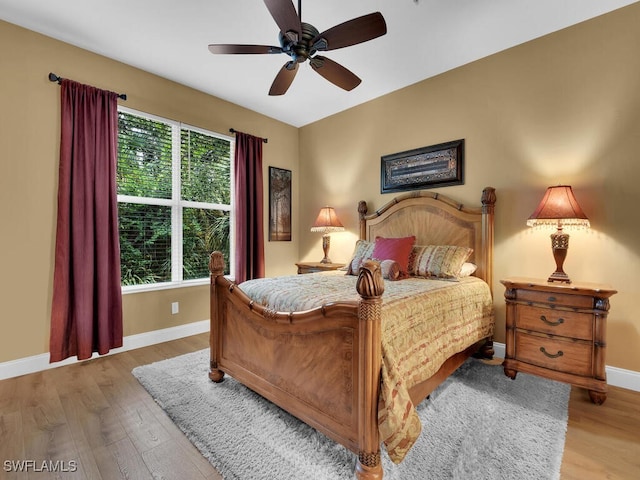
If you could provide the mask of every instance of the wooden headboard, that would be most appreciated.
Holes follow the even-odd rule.
[[[360,219],[360,238],[373,241],[376,236],[391,237],[416,236],[416,245],[454,245],[470,247],[474,250],[470,260],[479,267],[474,275],[485,280],[492,289],[493,275],[494,209],[496,200],[495,189],[487,186],[481,195],[481,207],[469,207],[441,194],[424,191],[417,191],[398,196],[373,213],[368,214],[366,202],[360,201],[358,208]]]

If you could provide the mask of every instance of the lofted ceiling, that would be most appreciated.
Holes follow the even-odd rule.
[[[322,31],[347,20],[377,11],[383,13],[387,26],[388,34],[365,43],[323,53],[327,57],[343,65],[361,78],[363,82],[349,93],[328,82],[312,70],[308,62],[302,64],[293,83],[285,95],[270,97],[268,92],[275,75],[290,57],[283,54],[261,55],[212,55],[207,48],[210,43],[278,45],[278,29],[262,0],[59,0],[52,2],[37,0],[0,0],[0,19],[10,22],[188,86],[250,109],[294,126],[299,127],[475,60],[635,2],[626,0],[303,0],[302,5],[302,20]]]

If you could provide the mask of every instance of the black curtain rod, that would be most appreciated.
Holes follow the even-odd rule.
[[[49,73],[48,77],[51,82],[56,82],[60,85],[63,80],[64,79],[53,73]],[[127,95],[125,94],[117,94],[118,98],[119,98],[123,100],[127,100]]]
[[[233,128],[230,128],[229,131],[230,133],[234,133],[238,132]],[[263,138],[263,141],[264,143],[268,143],[268,139],[267,138]]]

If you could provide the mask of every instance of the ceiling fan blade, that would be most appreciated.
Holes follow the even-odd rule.
[[[358,17],[335,26],[319,34],[312,40],[311,44],[317,50],[333,50],[365,42],[386,34],[387,31],[385,19],[379,11],[374,13]]]
[[[310,64],[314,70],[326,79],[344,90],[350,91],[356,87],[361,83],[361,79],[341,65],[323,56],[317,55],[310,60]]]
[[[297,42],[301,36],[301,24],[300,19],[291,0],[263,0],[272,17],[282,33],[288,37],[293,42]]]
[[[246,45],[224,44],[210,44],[208,47],[209,51],[214,54],[267,54],[282,53],[282,48],[274,46],[256,45]]]
[[[271,86],[269,93],[270,96],[274,96],[283,95],[288,90],[296,75],[298,68],[298,63],[294,61],[288,61],[281,69],[276,76]]]

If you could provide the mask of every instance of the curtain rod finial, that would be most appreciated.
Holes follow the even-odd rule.
[[[241,133],[239,132],[233,128],[231,128],[230,127],[229,132],[234,134],[237,133]],[[263,143],[268,143],[268,139],[267,138],[263,138]]]

